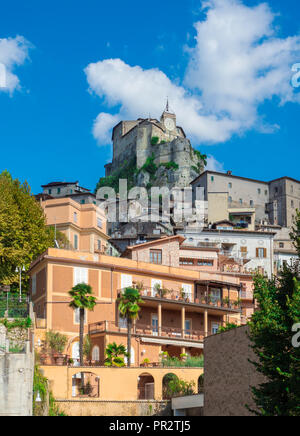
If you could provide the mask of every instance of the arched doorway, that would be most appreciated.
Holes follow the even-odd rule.
[[[162,383],[162,388],[163,396],[163,400],[170,399],[174,396],[175,396],[179,380],[178,376],[172,373],[169,373],[164,376]]]
[[[142,373],[138,378],[138,400],[154,400],[155,389],[155,385],[153,376],[151,374],[147,373]]]
[[[72,398],[100,398],[100,380],[98,376],[92,373],[88,372],[82,372],[75,374],[72,378]]]

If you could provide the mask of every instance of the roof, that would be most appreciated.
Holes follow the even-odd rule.
[[[261,183],[267,185],[269,185],[270,182],[263,181],[249,178],[238,176],[232,175],[234,174],[229,174],[220,172],[210,171],[206,171],[201,174],[189,184],[193,185],[194,184],[202,177],[209,174],[218,175],[232,179],[233,178],[248,181],[256,183]]]
[[[40,186],[43,188],[59,186],[74,185],[76,185],[80,182],[76,181],[74,182],[52,182],[48,184]]]
[[[174,235],[176,236],[165,237],[157,239],[153,241],[143,243],[132,246],[128,246],[122,256],[128,255],[128,251],[129,252],[140,249],[141,248],[158,245],[164,243],[169,243],[173,241],[178,240],[181,245],[185,240],[185,237],[184,237],[180,235]]]
[[[192,185],[195,183],[202,177],[209,174],[216,175],[220,175],[224,177],[238,179],[252,182],[257,183],[266,184],[264,185],[269,185],[272,183],[287,179],[300,184],[300,180],[295,179],[287,176],[282,177],[269,181],[265,181],[239,176],[233,175],[231,172],[230,174],[221,172],[211,171],[208,170],[199,175],[199,176],[190,183]]]

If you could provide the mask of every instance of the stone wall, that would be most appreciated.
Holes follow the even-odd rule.
[[[251,386],[257,386],[265,380],[263,378],[249,361],[257,359],[250,347],[250,343],[247,333],[249,327],[245,326],[212,336],[205,339],[204,350],[205,373],[204,382],[204,416],[253,416],[246,407],[246,405],[255,410],[255,405],[252,397]]]
[[[0,352],[0,416],[32,416],[32,399],[33,383],[34,361],[34,355],[31,349],[30,342],[26,340],[24,352],[18,353]],[[21,346],[23,339],[27,333],[21,333],[15,329],[14,331],[9,333],[14,345],[18,345]],[[7,341],[6,340],[2,326],[0,334],[2,343]]]
[[[171,406],[170,402],[164,401],[129,401],[123,402],[119,401],[91,401],[69,400],[67,401],[56,401],[56,403],[59,407],[59,409],[65,412],[69,416],[172,416]]]

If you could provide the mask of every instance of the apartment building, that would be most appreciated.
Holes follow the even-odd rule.
[[[101,209],[93,203],[79,203],[72,198],[66,197],[60,198],[52,198],[44,200],[40,198],[40,204],[43,209],[49,226],[55,226],[57,230],[65,234],[69,242],[69,248],[83,252],[97,253],[106,251],[108,244],[109,237],[106,233],[106,219],[105,215]]]
[[[70,299],[68,292],[76,284],[84,282],[90,284],[97,299],[97,304],[94,311],[86,313],[85,333],[90,335],[92,342],[92,360],[101,365],[104,363],[106,346],[113,342],[126,345],[127,326],[125,320],[119,317],[117,299],[125,288],[138,284],[143,301],[139,319],[134,325],[131,357],[133,365],[140,366],[146,358],[153,364],[158,364],[161,351],[166,351],[172,356],[178,356],[182,353],[198,355],[203,353],[203,341],[206,336],[217,332],[220,326],[226,322],[234,322],[239,325],[241,321],[240,290],[239,278],[210,271],[199,271],[147,262],[81,252],[54,249],[50,248],[32,264],[30,271],[31,281],[31,296],[37,321],[36,338],[42,340],[46,331],[52,330],[64,333],[69,339],[65,353],[77,361],[79,349],[78,339],[79,321],[78,312],[69,307]]]
[[[262,181],[236,176],[229,171],[226,173],[222,173],[211,171],[206,171],[193,181],[191,184],[194,194],[194,199],[196,199],[196,188],[203,188],[205,201],[208,201],[209,215],[209,222],[212,222],[228,218],[228,213],[227,209],[248,208],[255,209],[256,215],[255,219],[257,223],[265,222],[283,227],[291,227],[297,210],[300,206],[300,181],[287,177],[280,178],[269,182]]]
[[[240,296],[243,322],[249,319],[255,310],[255,305],[253,291],[253,273],[246,271],[245,266],[249,261],[244,251],[242,259],[237,259],[229,255],[219,248],[219,244],[208,242],[200,242],[197,246],[190,244],[182,235],[177,235],[170,237],[166,237],[159,240],[128,247],[122,256],[137,261],[141,261],[149,263],[182,268],[188,270],[206,272],[213,272],[220,277],[220,282],[226,277],[225,281],[238,280],[240,285]],[[218,299],[222,298],[220,293],[216,289],[214,297]]]
[[[220,253],[244,265],[245,272],[250,273],[260,272],[270,277],[274,274],[274,240],[275,232],[268,232],[244,230],[235,228],[233,224],[229,221],[221,221],[215,224],[210,228],[200,228],[186,227],[182,230],[178,230],[178,234],[185,237],[187,245],[196,247],[200,247],[204,244],[212,244],[220,249]]]

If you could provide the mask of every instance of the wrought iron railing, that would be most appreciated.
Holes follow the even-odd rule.
[[[23,295],[21,298],[17,294],[7,293],[0,293],[0,318],[26,318],[29,314],[29,302],[28,297]]]

